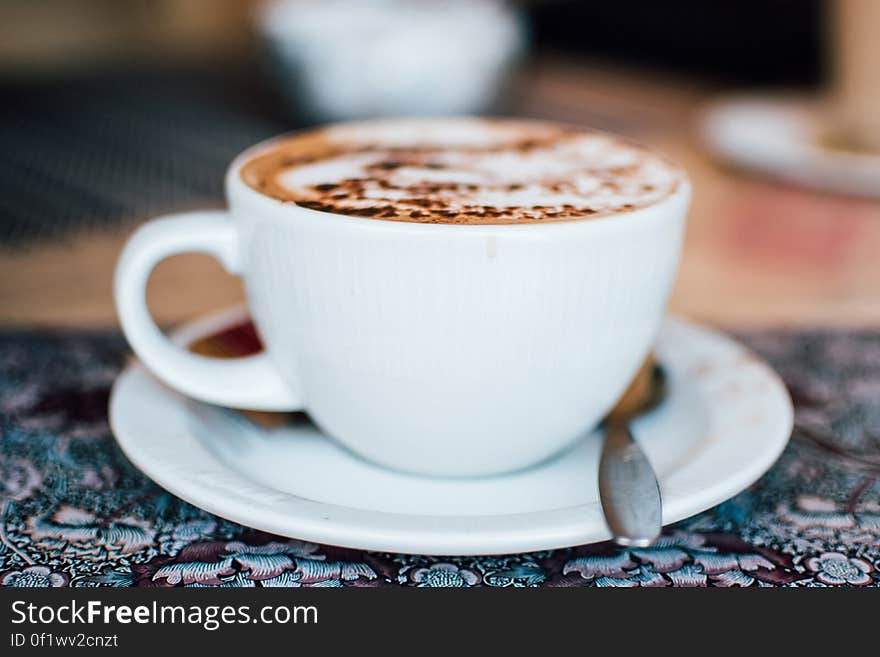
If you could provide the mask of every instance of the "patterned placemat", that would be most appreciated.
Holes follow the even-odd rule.
[[[166,493],[131,466],[117,448],[107,425],[108,393],[128,354],[124,341],[116,334],[5,332],[0,339],[0,586],[250,586],[322,586],[326,587],[437,586],[627,586],[880,586],[880,332],[755,333],[741,337],[774,365],[789,385],[796,405],[796,429],[792,442],[770,472],[742,494],[708,511],[667,528],[660,542],[648,549],[619,549],[607,543],[534,553],[480,557],[435,557],[364,552],[270,536],[217,518]]]

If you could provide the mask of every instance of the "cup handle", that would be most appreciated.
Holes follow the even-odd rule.
[[[299,393],[283,380],[265,353],[233,359],[217,359],[196,355],[176,345],[163,334],[152,319],[146,301],[146,288],[151,271],[165,257],[186,252],[202,252],[217,258],[230,273],[238,273],[238,232],[226,211],[199,211],[166,216],[152,221],[139,228],[128,241],[119,259],[115,274],[115,296],[118,314],[124,334],[137,355],[155,375],[170,386],[187,395],[202,401],[234,408],[270,411],[290,411],[303,409]]]

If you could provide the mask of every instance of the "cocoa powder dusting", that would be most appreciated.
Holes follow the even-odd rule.
[[[394,120],[348,124],[304,133],[279,140],[245,163],[240,174],[246,184],[267,196],[316,211],[368,218],[426,223],[500,224],[574,220],[635,210],[663,200],[675,191],[684,178],[682,171],[656,154],[606,135],[543,122],[469,119],[425,121]]]

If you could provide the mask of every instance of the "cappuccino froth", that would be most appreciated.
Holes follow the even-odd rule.
[[[611,135],[539,121],[460,118],[456,119],[395,119],[343,124],[287,137],[274,142],[243,165],[240,175],[249,186],[277,200],[331,213],[419,223],[495,224],[552,222],[606,216],[652,205],[671,195],[685,179],[682,171],[662,157]]]

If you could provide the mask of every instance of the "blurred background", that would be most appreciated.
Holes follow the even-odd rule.
[[[224,166],[243,148],[278,133],[335,120],[380,115],[479,113],[550,118],[615,131],[665,151],[687,168],[696,188],[681,273],[671,304],[674,312],[728,328],[787,326],[880,326],[880,97],[874,69],[879,57],[880,3],[873,0],[740,0],[736,2],[602,0],[286,0],[0,0],[0,322],[9,325],[113,327],[116,321],[111,296],[112,269],[122,244],[136,224],[164,212],[221,205]],[[170,325],[243,299],[240,284],[207,258],[195,255],[167,260],[155,273],[149,297],[158,321]]]

